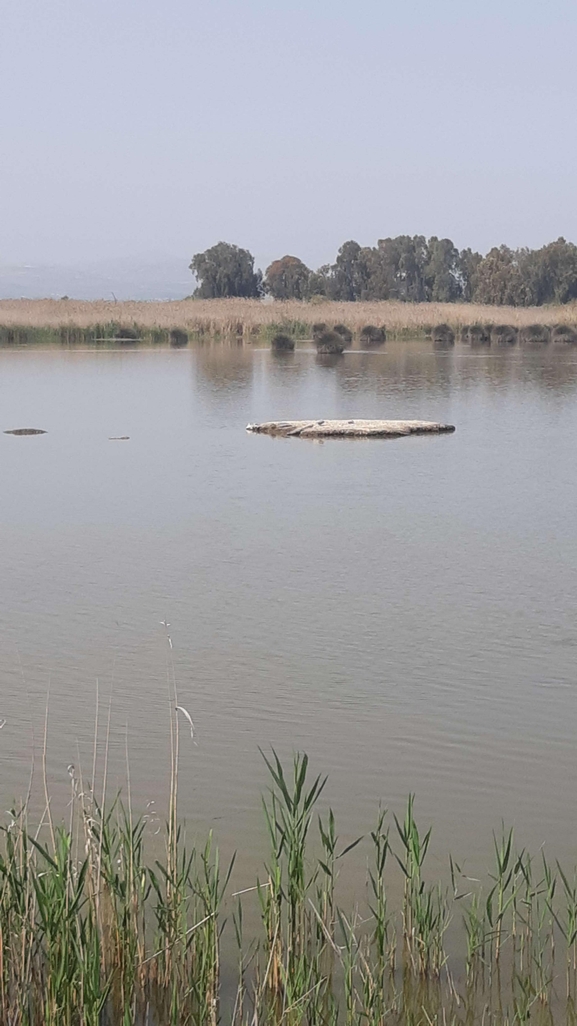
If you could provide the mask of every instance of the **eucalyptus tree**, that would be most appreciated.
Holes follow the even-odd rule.
[[[220,242],[205,251],[194,255],[189,267],[199,283],[194,294],[197,298],[223,298],[234,297],[255,298],[262,295],[262,272],[254,270],[254,258],[249,251],[225,242]]]

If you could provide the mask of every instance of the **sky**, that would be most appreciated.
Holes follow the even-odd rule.
[[[289,252],[314,267],[333,260],[340,244],[351,237],[365,245],[394,234],[436,234],[485,252],[494,244],[539,246],[561,235],[577,242],[576,172],[577,168],[577,2],[571,0],[199,0],[0,0],[0,263],[78,263],[125,258],[181,257],[184,261],[221,239],[249,248],[260,267]]]

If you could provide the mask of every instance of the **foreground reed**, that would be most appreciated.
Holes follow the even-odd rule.
[[[147,817],[138,818],[117,799],[107,808],[96,801],[92,782],[84,783],[71,766],[71,816],[66,826],[54,826],[48,805],[41,826],[32,832],[24,808],[11,811],[0,860],[0,1021],[7,1026],[127,1026],[131,1024],[250,1024],[332,1026],[339,1024],[469,1024],[573,1021],[577,980],[577,876],[516,849],[512,832],[504,832],[494,840],[495,862],[485,889],[467,879],[452,859],[445,882],[429,881],[425,866],[432,831],[419,829],[411,796],[402,822],[379,809],[372,832],[342,847],[332,811],[318,812],[327,779],[310,777],[307,756],[297,754],[288,773],[274,753],[266,758],[271,786],[262,803],[270,853],[254,885],[230,894],[233,863],[223,868],[211,834],[202,847],[187,847],[177,816],[178,723],[171,725],[172,781],[163,858],[146,861]],[[362,843],[366,860],[365,887],[352,908],[339,901],[338,875],[343,858],[359,859]],[[223,937],[235,942],[237,950],[236,984],[223,986],[221,970]],[[247,938],[244,925],[247,902],[257,911],[262,927]],[[389,895],[394,873],[405,881],[399,908],[392,907]]]

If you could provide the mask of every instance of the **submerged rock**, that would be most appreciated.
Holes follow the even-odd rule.
[[[15,429],[5,430],[4,433],[18,436],[39,435],[47,433],[44,429],[27,428],[21,428]]]

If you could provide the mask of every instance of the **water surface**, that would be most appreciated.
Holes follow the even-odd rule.
[[[181,811],[200,830],[212,825],[226,848],[239,847],[248,862],[261,852],[259,793],[266,779],[258,746],[307,750],[316,769],[330,773],[329,794],[347,838],[370,828],[378,801],[399,812],[409,791],[416,791],[419,816],[435,825],[435,858],[448,851],[485,863],[500,818],[515,824],[520,842],[536,849],[543,841],[560,859],[575,857],[577,602],[577,354],[569,350],[434,352],[426,343],[391,343],[380,353],[354,353],[323,363],[307,350],[283,356],[244,346],[213,345],[186,350],[85,351],[25,350],[0,352],[0,428],[41,427],[49,433],[33,438],[0,434],[1,527],[0,580],[0,784],[3,808],[26,791],[35,744],[34,808],[42,809],[39,766],[47,690],[49,699],[48,768],[51,789],[63,808],[69,786],[68,764],[90,770],[97,679],[100,698],[100,758],[111,696],[110,787],[122,784],[128,747],[134,802],[163,810],[166,796],[168,757],[167,661],[174,659],[179,700],[196,721],[196,747],[182,724]],[[246,422],[280,418],[353,417],[442,419],[458,426],[451,436],[315,442],[249,435]]]

